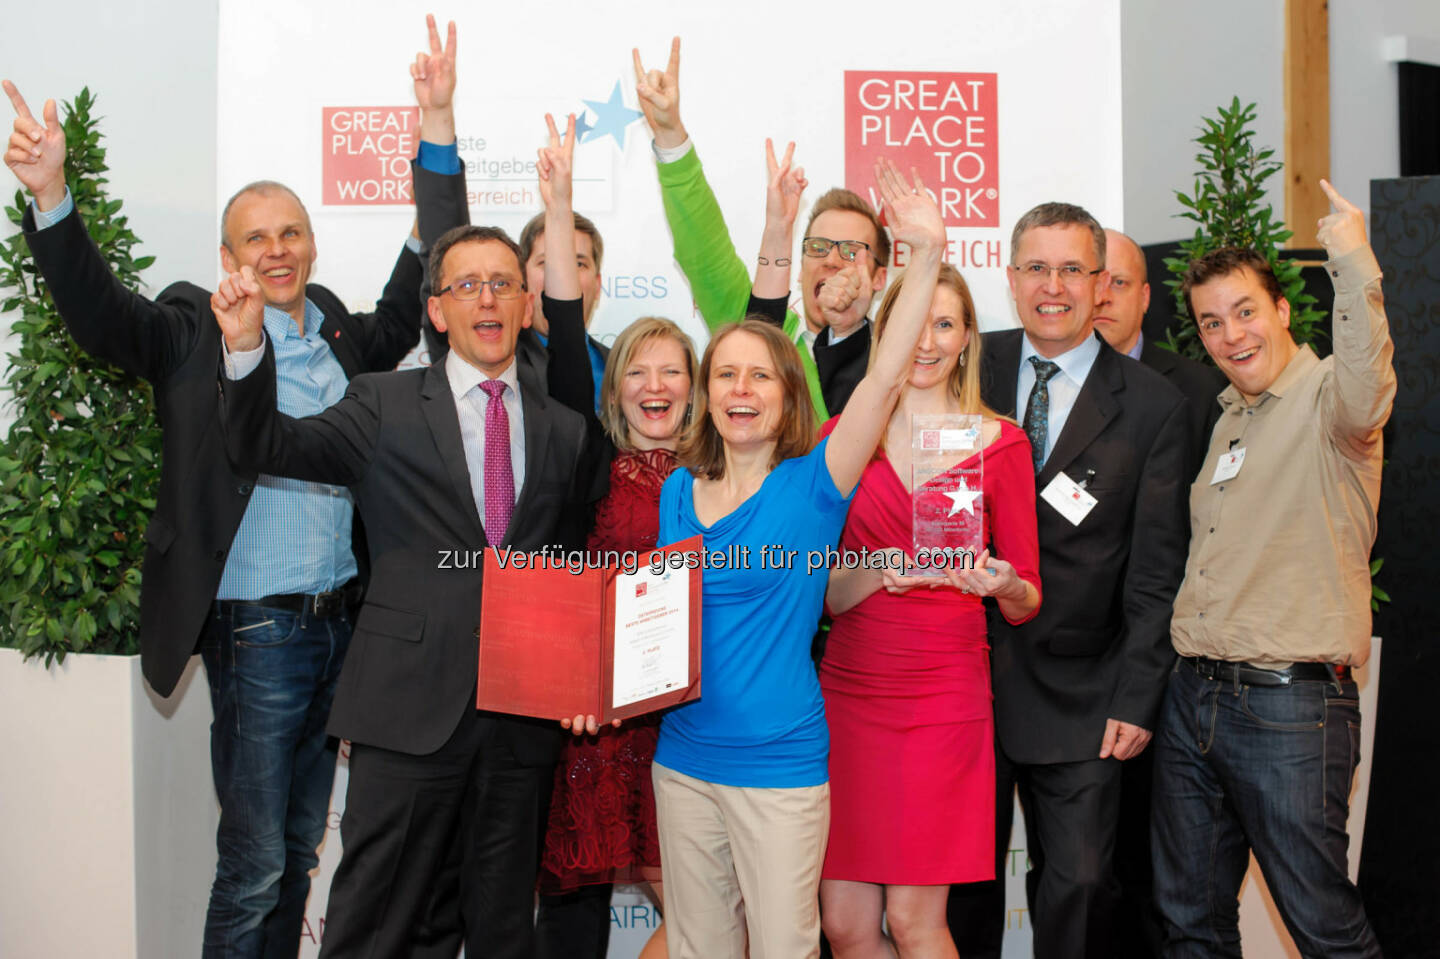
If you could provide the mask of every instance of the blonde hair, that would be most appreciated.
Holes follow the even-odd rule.
[[[601,381],[599,418],[608,436],[619,450],[630,450],[634,448],[629,435],[629,425],[620,406],[621,380],[635,356],[645,344],[667,338],[677,341],[685,355],[686,369],[691,381],[686,420],[695,407],[698,379],[696,375],[697,362],[692,340],[672,321],[664,317],[648,316],[635,320],[620,333],[612,345]]]
[[[947,263],[941,263],[936,289],[947,288],[955,293],[961,304],[962,315],[961,319],[962,327],[970,332],[968,341],[949,377],[948,384],[949,393],[956,399],[961,413],[978,413],[988,419],[1005,419],[985,404],[981,396],[980,377],[982,338],[978,328],[973,299],[967,283],[957,269]],[[900,276],[887,290],[878,309],[874,325],[874,341],[870,356],[873,364],[879,342],[899,294],[907,278],[908,271]]]
[[[770,461],[771,469],[783,460],[807,454],[814,448],[816,435],[815,413],[800,356],[794,343],[777,327],[761,318],[751,317],[718,330],[706,348],[695,383],[697,387],[693,418],[682,435],[677,453],[680,465],[689,468],[695,475],[714,480],[723,478],[725,471],[725,452],[724,441],[712,420],[708,406],[708,383],[717,346],[726,338],[738,332],[748,333],[761,339],[766,347],[783,391],[783,403],[775,448]]]

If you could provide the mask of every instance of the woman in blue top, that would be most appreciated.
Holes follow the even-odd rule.
[[[894,237],[912,248],[907,281],[890,316],[891,333],[878,344],[868,370],[830,436],[815,446],[815,419],[798,354],[784,334],[767,324],[749,320],[720,330],[704,354],[696,415],[678,450],[681,468],[670,476],[661,493],[659,542],[665,545],[700,533],[707,551],[726,550],[739,559],[735,568],[707,568],[703,576],[703,697],[664,716],[653,771],[667,899],[666,924],[670,956],[736,959],[749,959],[796,959],[819,956],[818,884],[828,827],[828,738],[821,693],[808,653],[827,585],[826,550],[837,544],[852,493],[881,436],[914,360],[915,347],[933,295],[946,237],[941,213],[917,176],[911,184],[883,159],[876,167],[877,184]],[[831,288],[821,300],[842,307],[846,298]],[[846,265],[833,245],[834,274]]]

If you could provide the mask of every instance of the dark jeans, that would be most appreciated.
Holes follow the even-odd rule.
[[[201,652],[208,677],[214,718],[211,734],[212,771],[221,812],[217,835],[218,863],[205,924],[204,957],[283,957],[295,959],[313,867],[318,863],[317,848],[324,835],[337,751],[326,742],[325,727],[342,661],[350,640],[351,624],[344,614],[324,619],[267,607],[231,606],[213,612],[202,640]]]
[[[1152,819],[1155,900],[1165,927],[1167,957],[1241,957],[1237,899],[1252,848],[1276,904],[1299,951],[1306,957],[1379,957],[1381,953],[1365,915],[1359,891],[1348,879],[1346,862],[1348,798],[1359,751],[1358,693],[1354,682],[1297,681],[1286,687],[1262,687],[1204,679],[1183,659],[1172,672],[1157,734]]]

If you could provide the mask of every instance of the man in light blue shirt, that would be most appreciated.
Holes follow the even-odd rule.
[[[142,664],[147,680],[162,696],[172,693],[192,653],[202,652],[213,704],[212,767],[221,810],[217,870],[206,921],[204,956],[293,955],[297,949],[316,850],[324,831],[335,758],[323,732],[361,591],[351,538],[353,507],[346,489],[234,471],[223,449],[215,378],[222,354],[207,291],[187,283],[174,284],[152,301],[123,289],[90,241],[62,175],[66,140],[52,101],[37,121],[12,85],[5,86],[19,117],[6,162],[34,198],[23,223],[27,241],[71,334],[85,350],[151,382],[164,430],[161,487],[148,529],[141,603]],[[339,399],[354,374],[393,368],[418,339],[421,268],[417,238],[407,241],[374,314],[353,316],[333,292],[307,283],[317,251],[308,215],[295,192],[273,181],[258,181],[238,190],[221,215],[221,262],[227,272],[250,266],[264,291],[264,324],[277,348],[279,407],[297,415],[320,411]],[[422,150],[415,176],[422,231],[435,236],[464,217],[463,178],[458,173],[451,102],[454,85],[453,37],[445,50],[431,20],[431,54],[410,67],[421,109]]]

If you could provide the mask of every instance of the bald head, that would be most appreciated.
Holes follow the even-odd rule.
[[[1133,350],[1140,336],[1144,316],[1150,302],[1150,292],[1144,256],[1138,245],[1123,233],[1106,229],[1106,262],[1110,275],[1110,284],[1103,298],[1097,305],[1095,327],[1112,347],[1123,354]]]

